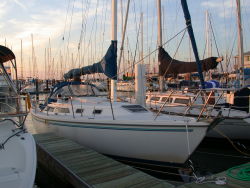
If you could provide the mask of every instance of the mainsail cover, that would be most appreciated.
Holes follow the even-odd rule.
[[[159,47],[158,59],[159,63],[159,76],[164,76],[166,77],[171,74],[175,75],[184,73],[197,72],[197,66],[196,62],[187,62],[181,61],[174,59],[167,53],[163,47]],[[216,57],[210,57],[200,61],[202,66],[202,72],[207,71],[211,69],[215,69],[219,63],[215,60],[219,59]]]
[[[112,79],[117,79],[117,65],[116,61],[117,57],[117,41],[111,41],[111,44],[108,49],[105,55],[102,59],[102,60],[98,62],[93,64],[94,65],[86,66],[81,68],[75,69],[70,70],[68,73],[64,74],[64,78],[67,79],[78,78],[82,75],[97,73],[103,73],[108,77]]]

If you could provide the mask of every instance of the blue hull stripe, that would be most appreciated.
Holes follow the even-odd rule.
[[[82,125],[77,124],[69,123],[71,124],[66,124],[66,122],[60,122],[53,120],[42,120],[41,118],[35,117],[35,119],[40,120],[38,121],[53,123],[51,124],[67,127],[73,127],[84,128],[101,129],[119,130],[134,131],[145,131],[162,132],[187,132],[187,130],[185,129],[155,129],[137,128],[130,128],[118,127],[100,126],[85,125],[81,124]],[[188,132],[193,132],[193,129],[188,129]]]

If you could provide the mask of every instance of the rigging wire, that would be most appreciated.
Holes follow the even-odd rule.
[[[139,63],[145,59],[146,58],[147,58],[152,54],[158,51],[158,46],[156,49],[152,51],[148,54],[144,56],[144,57],[140,59],[136,62],[135,61],[134,65],[130,65],[127,69],[127,70],[131,68],[135,65]],[[188,26],[187,26],[181,30],[176,34],[173,36],[168,40],[161,45],[164,46],[174,39],[178,36],[183,32],[186,32],[186,30]],[[123,71],[118,74],[123,74],[126,70]]]
[[[142,21],[140,21],[137,33],[136,42],[135,54],[134,55],[132,65],[133,65],[132,70],[132,74],[134,71],[136,59],[137,51],[137,48],[139,52],[139,35],[141,26],[141,22]],[[141,20],[142,20],[142,15],[140,19]]]
[[[226,23],[225,25],[226,21],[226,15],[225,4],[225,0],[223,0],[222,4],[223,2],[223,12],[224,26],[224,32],[227,37]],[[225,42],[226,52],[224,53],[228,54],[228,49],[229,51],[228,45],[229,47],[228,42],[230,41],[224,40]]]
[[[127,24],[129,9],[130,0],[128,0],[127,5],[126,13],[125,17],[125,21],[123,29],[122,40],[121,46],[120,49],[120,53],[118,62],[118,66],[117,69],[119,74],[121,62],[123,53],[124,42],[126,33]]]
[[[86,16],[87,12],[86,10],[84,15],[83,12],[84,12],[83,9],[84,11],[83,4],[84,4],[83,1],[84,0],[80,1],[82,2],[82,16],[81,29],[80,36],[78,44],[76,59],[73,61],[75,61],[74,65],[75,63],[76,65],[79,58],[79,63],[77,67],[79,68],[81,67],[80,63],[81,65],[81,60],[82,60],[81,56],[82,44],[84,36],[84,35],[86,32]],[[89,5],[87,1],[87,0],[86,1],[86,9],[88,8],[87,6]]]
[[[83,37],[82,42],[85,46],[86,37],[87,33],[86,27],[87,29],[87,18],[89,10],[89,4],[90,6],[89,0],[86,0],[86,5],[84,17],[85,17],[85,28],[84,26],[85,29],[83,33]],[[85,63],[85,60],[84,62],[85,58],[85,51],[80,58],[83,63]],[[83,50],[82,48],[81,50]]]
[[[211,18],[212,19],[210,15],[208,15],[211,29],[215,44],[218,56],[219,58],[220,56],[220,55],[218,47],[215,36],[213,27],[211,22]],[[222,64],[220,63],[222,73],[223,72],[224,72]]]
[[[94,20],[92,25],[90,34],[88,44],[86,47],[86,49],[85,54],[89,54],[88,51],[90,47],[91,44],[91,52],[92,50],[92,46],[91,43],[93,31],[95,24],[95,23],[97,19],[97,13],[99,2],[99,0],[97,0],[97,2],[95,12]],[[92,52],[91,53],[90,58],[92,58]],[[89,56],[88,57],[89,59]],[[89,65],[89,62],[88,63]]]
[[[137,28],[138,26],[136,13],[136,9],[135,0],[133,0],[133,4],[134,18],[135,27],[135,31],[138,32],[137,34],[137,38],[135,50],[135,54],[133,58],[132,50],[131,53],[132,59],[133,59],[131,63],[132,64],[131,68],[131,72],[133,75],[134,69],[134,64],[137,50],[138,42],[138,37],[139,31],[140,29]],[[140,24],[139,22],[139,26],[140,28]]]
[[[70,2],[72,0],[68,0],[68,3],[66,15],[64,23],[64,27],[62,40],[64,41],[65,35],[66,26],[67,22],[68,12],[69,12]]]
[[[174,55],[172,59],[171,60],[171,61],[168,66],[163,76],[163,78],[165,78],[166,74],[168,71],[173,61],[176,56],[180,46],[184,38],[186,31],[187,30],[185,30],[179,43],[176,50]]]
[[[245,41],[247,42],[244,42],[245,48],[246,49],[250,48],[248,47],[250,46],[246,46],[249,45],[247,41],[247,39],[248,35],[246,34],[248,31],[246,25],[246,24],[242,24],[243,30],[244,34],[245,33],[244,37],[245,35]],[[246,5],[245,1],[242,1],[242,8],[244,9],[243,14],[245,14],[245,18],[248,18],[248,14],[246,13],[248,13],[247,9],[247,5]],[[243,21],[248,23],[249,27],[250,25],[250,20],[248,19],[244,19]],[[243,26],[245,25],[245,27]]]
[[[73,3],[71,13],[70,23],[69,30],[68,38],[67,43],[67,50],[69,47],[69,43],[71,35],[71,29],[73,17],[74,12],[75,0],[73,0]]]
[[[229,64],[232,65],[230,63],[232,56],[235,44],[237,36],[236,37],[236,33],[235,31],[235,36],[233,42],[231,51],[229,56],[227,60],[226,58],[226,62],[227,72],[229,72],[228,69]]]
[[[104,49],[103,51],[104,45],[104,40],[106,29],[105,24],[107,13],[107,6],[108,8],[107,3],[104,4],[106,5],[104,19],[103,23],[103,27],[102,40],[101,50],[101,54],[103,54],[103,53]]]

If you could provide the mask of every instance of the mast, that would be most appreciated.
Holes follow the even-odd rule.
[[[123,27],[123,13],[122,16],[122,37],[121,44],[120,53],[119,57],[117,71],[118,69],[118,75],[120,71],[121,61],[122,57],[123,59],[123,63],[124,69],[125,71],[124,56],[123,52],[124,46],[125,38],[127,23],[129,10],[130,0],[128,0],[127,5],[125,18],[124,25]],[[121,5],[121,9],[123,6]],[[121,3],[122,5],[122,0],[121,1]]]
[[[22,38],[21,40],[21,79],[23,79],[23,59],[22,46]]]
[[[32,50],[32,55],[31,62],[33,66],[33,72],[32,73],[34,79],[35,76],[35,72],[34,68],[35,70],[34,63],[34,53],[33,40],[33,34],[31,34]]]
[[[47,70],[47,62],[46,51],[46,47],[44,53],[44,59],[45,57],[44,61],[45,69],[45,74],[44,78],[46,81],[47,77],[46,78]]]
[[[47,60],[48,68],[48,79],[52,79],[51,74],[52,76],[51,71],[51,50],[50,37],[49,39],[49,45],[47,51],[47,56],[48,62]],[[68,52],[67,55],[69,55]],[[68,59],[69,61],[69,58]]]
[[[117,41],[117,0],[112,0],[112,10],[111,8],[112,12],[111,21],[112,25],[111,36],[111,40],[113,41]],[[117,92],[116,86],[117,88],[117,80],[113,80],[112,78],[111,80],[111,99],[113,102],[117,100],[117,94],[116,90]],[[118,74],[117,76],[117,79],[119,78]]]
[[[162,16],[161,11],[161,0],[157,0],[157,11],[158,15],[157,13],[158,19],[158,47],[162,47],[162,25],[161,14]],[[161,76],[159,78],[159,83],[160,91],[163,92],[165,88],[164,85],[165,85],[164,82],[164,78],[165,77]],[[159,62],[158,63],[159,65]]]
[[[211,48],[210,34],[210,30],[209,17],[209,13],[207,9],[205,12],[205,30],[206,46],[205,57],[202,58],[206,58],[211,57],[212,53],[211,51],[212,47]],[[209,70],[208,73],[204,72],[204,77],[209,76],[209,79],[211,79],[211,70]]]
[[[143,57],[144,53],[143,55],[143,12],[141,12],[141,62],[139,63],[144,64]]]
[[[31,66],[30,55],[29,57],[29,76],[31,79],[32,70]]]
[[[244,58],[243,41],[242,30],[241,13],[241,9],[240,0],[236,0],[237,8],[237,18],[238,34],[238,48],[239,60],[238,65],[240,68],[240,76],[239,74],[240,80],[240,85],[241,87],[245,85],[244,80]]]
[[[199,56],[195,39],[192,26],[190,13],[189,12],[186,0],[181,0],[182,7],[184,14],[188,31],[192,46],[193,50],[197,65],[197,67],[199,75],[202,88],[203,89],[205,89],[204,78],[203,78],[201,62],[200,61]]]
[[[209,45],[210,41],[209,24],[209,16],[208,18],[209,14],[208,10],[206,10],[205,13],[206,21],[205,19],[206,27],[205,29],[206,31],[205,35],[206,39],[206,57],[210,57],[211,56],[210,53],[210,43]]]

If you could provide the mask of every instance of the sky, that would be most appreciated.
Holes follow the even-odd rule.
[[[110,43],[111,37],[111,0],[1,0],[0,7],[0,44],[5,45],[12,49],[16,55],[18,71],[18,75],[44,78],[55,78],[57,79],[70,69],[84,66],[92,64],[100,60],[104,55]],[[236,0],[187,0],[192,20],[192,23],[197,44],[199,51],[200,58],[206,57],[205,49],[206,43],[206,33],[209,33],[210,55],[215,56],[219,55],[224,57],[235,56],[237,53],[237,31],[236,8]],[[123,63],[121,67],[124,71],[129,71],[128,67],[132,61],[138,62],[142,47],[144,56],[157,49],[157,17],[156,0],[131,0],[128,18],[127,29],[125,40]],[[185,22],[181,6],[180,0],[162,0],[163,43],[165,48],[171,56],[175,56],[176,59],[187,60],[193,59],[193,54],[191,50],[188,34],[182,32],[176,37],[173,36],[185,28]],[[250,25],[250,0],[241,0],[244,51],[250,51],[249,35]],[[122,36],[122,23],[124,23],[127,0],[117,0],[118,4],[118,57],[120,53],[120,47]],[[151,69],[157,65],[157,53],[155,52],[145,59],[144,63],[149,64]],[[206,11],[208,11],[213,30],[206,31]],[[223,62],[223,69],[230,71],[233,67],[233,60],[228,67],[226,62]],[[139,30],[143,24],[143,41]],[[140,25],[141,12],[143,15],[143,20]],[[22,42],[22,64],[21,61],[21,40]],[[33,37],[33,49],[32,46],[32,35]]]

